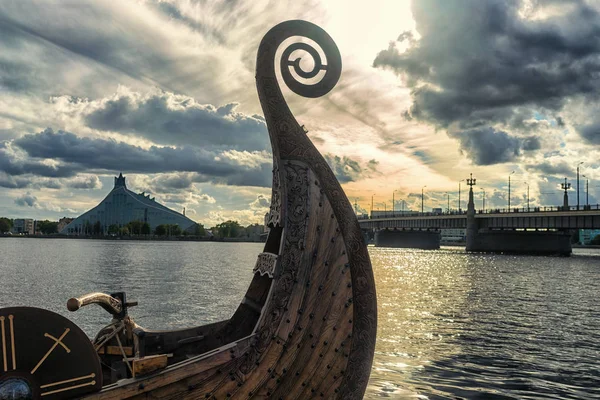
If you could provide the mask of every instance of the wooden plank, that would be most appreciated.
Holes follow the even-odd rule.
[[[119,346],[104,346],[99,349],[98,349],[97,353],[100,354],[114,355],[121,356],[123,355]],[[129,346],[125,346],[124,345],[123,350],[126,356],[133,356],[133,348]]]
[[[133,377],[138,377],[167,367],[168,361],[168,357],[165,353],[160,355],[155,355],[143,357],[144,358],[133,359],[132,363],[132,367]]]

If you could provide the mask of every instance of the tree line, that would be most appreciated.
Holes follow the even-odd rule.
[[[183,231],[179,225],[175,224],[163,224],[156,226],[153,231],[150,225],[146,222],[135,220],[123,225],[112,224],[105,228],[99,221],[92,223],[89,221],[85,221],[82,227],[82,234],[93,236],[107,235],[118,236],[146,236],[150,235],[163,236],[195,236],[202,237],[207,236],[207,231],[211,235],[220,238],[239,238],[250,237],[262,233],[262,225],[256,224],[252,224],[245,227],[241,225],[238,221],[230,220],[220,223],[208,229],[205,228],[203,224],[196,223],[193,228]],[[44,234],[54,234],[58,233],[58,222],[54,221],[45,220],[43,221],[36,221],[36,229]],[[14,220],[4,217],[0,217],[0,233],[10,232],[14,225]]]

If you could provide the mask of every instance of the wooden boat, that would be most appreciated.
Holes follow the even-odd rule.
[[[306,399],[310,398],[361,399],[367,386],[374,352],[376,332],[376,294],[370,261],[361,231],[351,205],[327,163],[311,142],[288,108],[277,81],[275,59],[276,52],[284,40],[297,36],[310,38],[321,47],[327,59],[325,65],[316,50],[306,43],[294,43],[284,49],[279,64],[283,80],[292,91],[306,97],[321,97],[334,87],[341,73],[341,59],[335,43],[324,30],[306,21],[287,21],[272,28],[261,41],[257,57],[256,78],[259,97],[264,112],[273,149],[273,179],[272,202],[268,219],[270,230],[263,252],[258,255],[251,283],[237,310],[229,320],[176,331],[151,331],[138,326],[128,314],[128,308],[136,304],[128,302],[124,293],[96,293],[68,300],[68,308],[73,311],[94,302],[112,314],[112,322],[91,341],[74,323],[59,315],[39,308],[19,307],[0,309],[1,346],[0,371],[0,399],[219,399],[236,398]],[[302,50],[314,58],[314,70],[307,73],[300,68],[300,59],[288,59],[294,50]],[[292,67],[298,76],[308,79],[324,75],[318,84],[301,84],[290,71]]]

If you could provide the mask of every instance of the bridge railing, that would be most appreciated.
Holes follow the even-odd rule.
[[[522,208],[518,207],[509,209],[503,208],[497,208],[481,210],[476,210],[476,214],[505,214],[545,212],[583,211],[600,210],[600,204],[590,205],[570,206],[566,208],[563,206],[557,206],[525,207]],[[454,210],[439,212],[426,212],[422,213],[417,211],[384,211],[374,210],[371,215],[367,214],[362,214],[357,216],[358,220],[363,220],[405,217],[418,216],[416,217],[439,216],[466,215],[466,210]]]

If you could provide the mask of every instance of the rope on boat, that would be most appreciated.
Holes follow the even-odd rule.
[[[99,343],[95,347],[96,352],[113,338],[116,338],[120,350],[123,356],[123,360],[126,364],[133,377],[133,370],[131,364],[128,359],[126,355],[121,341],[118,334],[125,329],[125,324],[123,320],[119,320],[108,325],[105,329],[108,328],[112,329],[112,331],[98,339]]]

